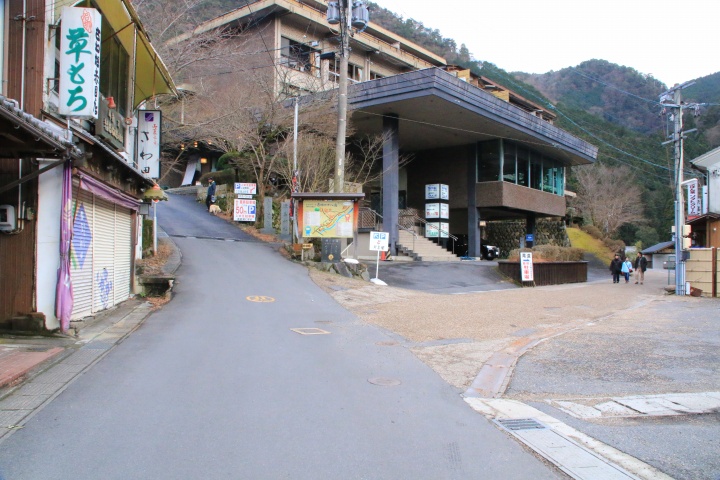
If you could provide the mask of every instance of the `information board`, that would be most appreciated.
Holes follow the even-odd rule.
[[[234,183],[234,193],[236,194],[253,195],[257,194],[257,188],[256,183]]]
[[[352,238],[354,230],[354,202],[342,200],[305,200],[303,203],[302,235],[306,238]]]
[[[234,199],[234,221],[245,221],[254,222],[256,219],[256,200],[244,199]]]

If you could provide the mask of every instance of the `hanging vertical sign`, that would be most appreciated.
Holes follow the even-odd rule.
[[[100,87],[101,20],[101,14],[94,8],[63,7],[62,12],[60,55],[59,100],[59,114],[68,116],[94,119],[98,118],[99,109]]]
[[[696,178],[687,182],[688,193],[687,206],[688,212],[688,216],[696,216],[701,214],[701,209],[699,192],[698,181]]]
[[[135,150],[136,158],[136,162],[141,173],[147,178],[159,178],[160,174],[161,116],[161,111],[157,110],[139,110],[138,115],[137,140],[137,147]]]

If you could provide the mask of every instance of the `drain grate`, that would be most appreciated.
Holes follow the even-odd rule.
[[[299,334],[304,335],[321,335],[330,334],[330,332],[319,328],[292,328],[290,330]]]
[[[498,419],[494,420],[497,424],[506,429],[510,431],[527,430],[535,430],[546,429],[547,427],[536,420],[531,418],[527,418],[523,419]]]

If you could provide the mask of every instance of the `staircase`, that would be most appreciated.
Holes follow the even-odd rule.
[[[415,235],[407,230],[399,229],[399,236],[397,244],[398,255],[405,255],[412,258],[417,261],[427,261],[440,262],[461,261],[458,256],[446,250],[446,249],[430,240],[419,235]]]

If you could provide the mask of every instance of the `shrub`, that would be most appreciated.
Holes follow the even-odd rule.
[[[218,185],[229,185],[234,186],[235,178],[235,171],[232,169],[220,170],[222,171],[209,172],[202,175],[199,180],[203,185],[207,185],[209,178],[213,178]]]
[[[602,240],[604,237],[603,233],[595,226],[593,225],[585,225],[581,227],[581,229],[593,237]]]
[[[621,257],[625,257],[625,249],[626,245],[622,240],[616,239],[606,238],[602,241],[610,250],[617,253],[620,252]]]
[[[516,249],[511,251],[508,257],[508,260],[513,261],[518,261],[520,256],[520,252],[532,252],[534,260],[554,261],[558,262],[567,261],[582,261],[584,258],[584,252],[582,249],[570,247],[564,247],[553,245],[540,245],[529,249]]]

